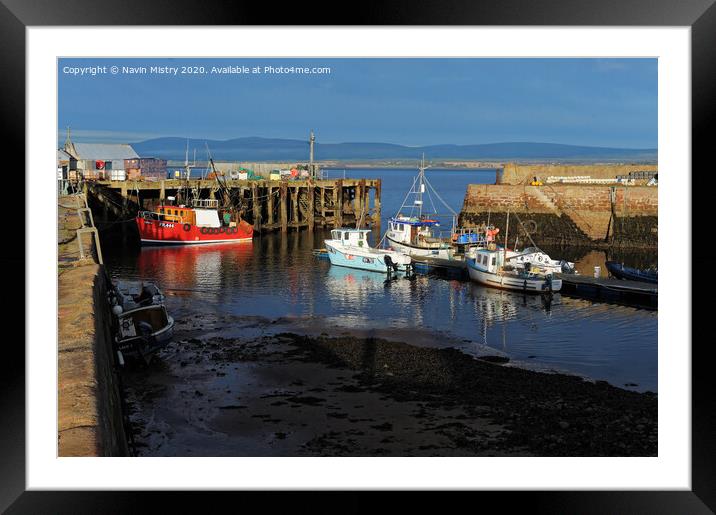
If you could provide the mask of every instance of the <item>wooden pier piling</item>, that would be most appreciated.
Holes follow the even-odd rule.
[[[279,230],[286,233],[289,228],[313,231],[315,226],[328,227],[354,226],[367,227],[380,226],[380,211],[381,179],[345,179],[329,180],[317,179],[295,180],[222,180],[220,185],[216,180],[202,179],[169,179],[158,181],[94,181],[85,183],[88,193],[100,207],[98,213],[106,212],[110,217],[127,219],[142,209],[149,209],[166,201],[167,196],[174,196],[178,203],[185,202],[188,192],[199,193],[199,198],[224,199],[240,199],[242,217],[252,224],[257,232]],[[371,189],[374,193],[371,206]]]

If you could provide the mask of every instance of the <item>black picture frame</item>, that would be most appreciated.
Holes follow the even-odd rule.
[[[716,7],[713,0],[622,0],[618,1],[556,0],[535,2],[510,0],[482,4],[474,1],[404,1],[383,5],[357,5],[349,12],[346,5],[297,2],[277,8],[268,3],[248,2],[176,0],[172,2],[140,0],[119,1],[95,0],[0,0],[0,107],[7,134],[2,142],[16,170],[24,164],[25,134],[25,28],[31,26],[116,25],[414,25],[691,26],[692,60],[692,168],[705,176],[713,173],[708,158],[716,115]],[[708,354],[709,334],[693,339],[706,317],[710,302],[698,302],[693,287],[691,333],[685,320],[684,340],[668,344],[692,346],[692,487],[691,491],[487,492],[450,495],[450,505],[464,499],[473,507],[497,507],[502,511],[519,506],[541,513],[710,513],[716,510],[716,405],[713,401],[714,379]],[[146,511],[157,502],[164,512],[213,511],[218,502],[227,502],[237,511],[253,500],[270,509],[276,502],[305,507],[306,493],[294,492],[278,497],[270,493],[246,493],[25,491],[25,353],[17,338],[7,337],[0,365],[0,510],[10,513],[110,513]],[[15,233],[12,246],[0,255],[12,295],[6,320],[25,320],[24,284],[17,270],[25,268],[24,239],[32,228],[26,228],[23,237]],[[336,511],[366,511],[385,502],[381,493],[326,494],[311,510],[333,505]],[[707,229],[707,188],[692,188],[692,242],[708,234]],[[414,492],[402,500],[402,509],[444,507],[441,499]],[[693,254],[692,270],[713,270],[714,259],[705,253]],[[25,202],[31,202],[31,192],[26,192]]]

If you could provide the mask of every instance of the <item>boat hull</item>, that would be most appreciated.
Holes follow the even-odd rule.
[[[388,273],[388,268],[384,260],[384,255],[392,255],[389,253],[376,253],[362,252],[358,249],[350,250],[343,249],[325,242],[326,247],[331,264],[334,265],[370,271]],[[406,271],[406,265],[398,262],[398,271]]]
[[[523,278],[511,276],[507,274],[502,275],[481,270],[474,266],[474,260],[468,260],[468,272],[471,280],[487,286],[515,291],[534,293],[558,292],[561,288],[562,284],[562,280],[557,278],[551,278],[551,290],[550,287],[550,279],[546,278]]]
[[[116,349],[126,356],[147,360],[151,356],[166,346],[172,340],[175,322],[173,318],[166,313],[166,308],[162,305],[151,305],[146,307],[142,307],[125,312],[118,316],[118,332],[115,337]],[[149,322],[154,326],[151,331],[144,334],[137,328],[139,322]]]
[[[450,259],[454,252],[454,248],[437,248],[421,247],[399,242],[386,235],[386,240],[391,247],[397,251],[411,256],[422,257],[433,257],[443,259]]]
[[[235,227],[200,227],[193,224],[163,221],[137,217],[136,222],[139,232],[142,245],[165,245],[188,244],[221,243],[244,242],[253,240],[253,227],[244,221]]]
[[[638,269],[623,266],[621,263],[611,261],[607,261],[605,264],[609,272],[616,278],[621,279],[643,282],[647,282],[653,284],[658,284],[658,276],[655,274],[642,271]]]

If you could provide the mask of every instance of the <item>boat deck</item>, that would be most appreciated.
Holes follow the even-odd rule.
[[[560,293],[569,296],[586,298],[603,301],[621,303],[656,309],[658,304],[658,286],[650,283],[628,280],[622,280],[614,278],[596,278],[591,276],[568,274],[554,274],[562,280],[562,288]]]

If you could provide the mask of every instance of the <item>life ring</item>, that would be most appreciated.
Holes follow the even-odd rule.
[[[537,230],[537,223],[533,220],[527,220],[523,225],[525,231],[529,234],[535,233]]]
[[[187,232],[191,230],[191,225],[189,223],[185,223],[184,225],[183,223],[183,230]]]

